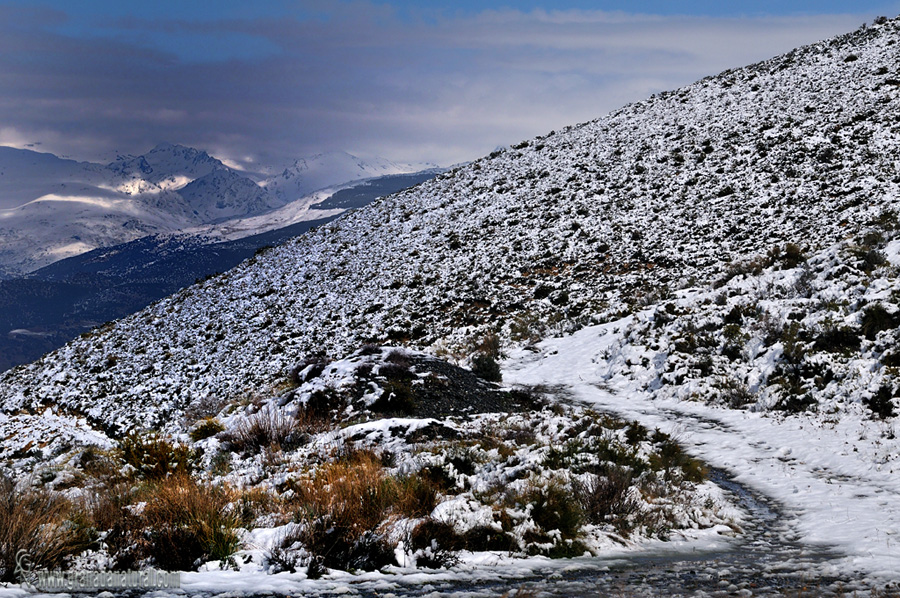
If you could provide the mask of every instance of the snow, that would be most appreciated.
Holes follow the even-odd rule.
[[[644,381],[613,374],[602,356],[623,339],[629,322],[621,321],[583,329],[569,337],[541,342],[538,353],[519,351],[505,364],[504,375],[507,381],[523,384],[561,384],[570,390],[580,401],[676,435],[685,446],[711,464],[734,473],[737,480],[780,502],[795,517],[805,542],[836,547],[844,556],[834,565],[844,571],[866,570],[891,581],[900,567],[900,442],[885,437],[891,424],[860,417],[843,416],[839,421],[824,421],[817,416],[781,417],[765,413],[725,410],[695,402],[651,398],[642,389]]]

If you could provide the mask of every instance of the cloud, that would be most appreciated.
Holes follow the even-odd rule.
[[[309,6],[302,16],[213,19],[197,21],[137,18],[107,20],[91,35],[66,31],[66,14],[47,10],[0,10],[0,124],[5,133],[0,143],[43,142],[42,149],[91,160],[114,151],[141,153],[163,140],[198,146],[235,160],[280,160],[334,148],[402,160],[448,163],[475,158],[501,144],[511,143],[567,125],[596,118],[621,105],[726,69],[750,63],[859,26],[866,15],[734,18],[674,17],[586,11],[495,11],[447,16],[437,13],[419,17],[400,15],[389,6],[357,2]],[[247,52],[222,50],[243,40],[249,44]]]

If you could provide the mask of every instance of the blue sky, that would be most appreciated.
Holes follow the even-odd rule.
[[[152,3],[121,0],[0,1],[0,144],[39,149],[82,159],[106,159],[117,153],[141,153],[161,141],[190,144],[241,164],[276,163],[317,152],[338,149],[399,160],[450,163],[474,158],[496,147],[599,116],[623,104],[855,28],[878,15],[897,16],[900,2],[773,1],[749,2],[610,2],[521,0],[516,2],[306,1],[160,0]]]

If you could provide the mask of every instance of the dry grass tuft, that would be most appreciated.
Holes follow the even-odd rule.
[[[319,468],[313,477],[303,481],[295,487],[298,522],[302,524],[299,540],[320,564],[330,568],[374,570],[394,562],[393,550],[384,536],[384,526],[392,520],[402,516],[419,517],[429,514],[437,502],[437,489],[427,479],[419,476],[397,477],[389,475],[384,466],[382,456],[367,450],[353,450]]]
[[[175,475],[161,481],[151,488],[145,498],[146,504],[140,518],[145,531],[143,549],[148,556],[152,557],[159,567],[166,570],[193,570],[200,563],[207,560],[225,560],[239,548],[238,515],[229,507],[234,495],[226,488],[199,483],[188,475]]]
[[[88,528],[76,522],[81,519],[80,514],[68,500],[45,489],[35,489],[16,482],[0,474],[0,582],[15,582],[16,557],[20,550],[25,550],[32,564],[37,568],[57,568],[62,566],[66,557],[80,552],[87,548],[94,539]]]

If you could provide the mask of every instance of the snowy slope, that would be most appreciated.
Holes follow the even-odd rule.
[[[399,164],[383,158],[365,160],[345,152],[335,151],[298,159],[278,173],[264,178],[260,182],[270,193],[284,203],[292,202],[305,197],[316,191],[342,183],[390,175],[410,173],[436,168],[435,164]]]
[[[24,204],[33,199],[51,193],[60,177],[77,180],[88,172],[99,170],[99,165],[90,165],[60,158],[52,154],[4,147],[0,147],[0,210],[13,208]]]
[[[840,462],[834,476],[810,457],[795,463],[804,480],[821,474],[834,481],[868,457],[889,471],[898,453],[892,434],[870,421],[896,405],[900,280],[897,257],[900,84],[897,57],[900,21],[889,21],[630,105],[600,119],[522,143],[370,205],[94,333],[0,378],[0,394],[9,429],[36,427],[33,415],[48,407],[71,416],[71,436],[151,426],[179,432],[179,415],[212,400],[229,402],[277,392],[302,357],[322,351],[339,358],[372,341],[414,345],[464,360],[482,333],[496,330],[509,345],[530,344],[545,336],[584,329],[574,341],[540,346],[569,378],[583,375],[584,384],[612,384],[621,401],[644,405],[653,420],[655,406],[699,402],[723,413],[727,434],[758,433],[773,452],[780,433],[804,426],[843,428],[826,442],[865,455]],[[857,568],[895,566],[895,557],[877,554],[867,526],[842,544]],[[879,483],[887,503],[889,533],[899,533],[898,488],[877,470],[848,483],[848,489]],[[791,460],[790,454],[768,455],[762,463],[731,461],[727,451],[709,452],[698,440],[696,452],[749,475]],[[823,522],[822,487],[813,483],[794,504],[815,514],[800,522],[811,540],[822,541],[810,530]],[[555,382],[560,374],[533,364],[517,379]],[[590,401],[607,398],[589,393],[579,379],[578,393]],[[563,370],[569,350],[578,367]],[[797,438],[811,443],[817,436],[804,432]],[[46,446],[47,455],[65,443]]]

